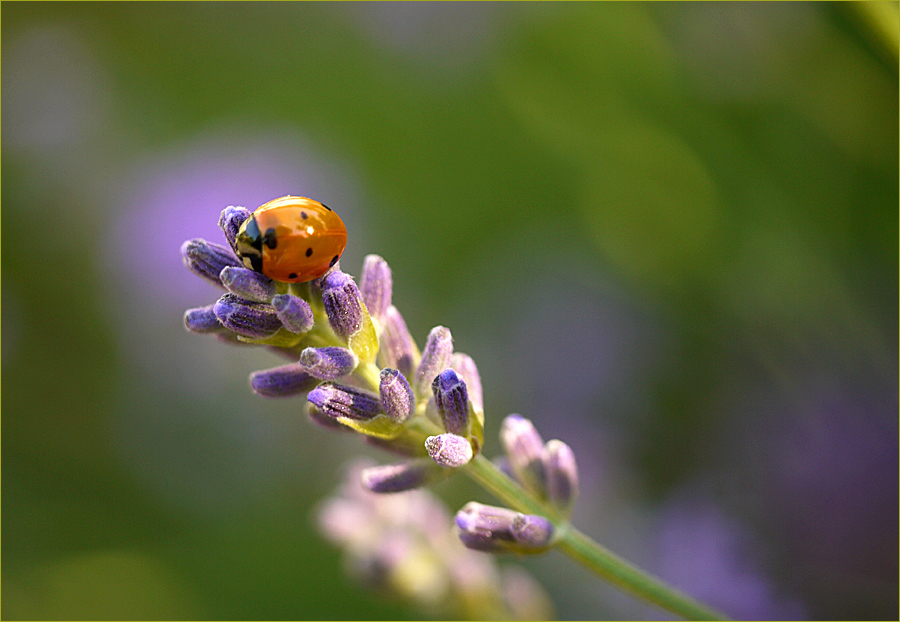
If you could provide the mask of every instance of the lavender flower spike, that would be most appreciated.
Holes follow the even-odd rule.
[[[240,227],[243,223],[250,216],[251,212],[243,207],[229,206],[221,212],[218,224],[223,231],[228,242],[232,249],[236,252],[235,238]]]
[[[184,323],[187,330],[197,333],[210,333],[217,332],[223,329],[222,325],[219,321],[214,312],[214,305],[206,306],[187,310],[184,315]]]
[[[333,346],[318,348],[307,347],[301,352],[300,363],[310,375],[323,380],[333,380],[349,374],[357,366],[358,360],[354,353],[346,348]]]
[[[395,368],[408,378],[413,378],[412,373],[419,362],[420,354],[403,318],[399,311],[392,305],[387,308],[382,318],[382,331],[378,362],[380,367],[387,368]]]
[[[415,408],[415,401],[411,387],[405,377],[396,369],[384,368],[380,373],[380,383],[379,390],[381,403],[385,413],[398,423],[402,423],[411,416]]]
[[[542,457],[544,442],[531,422],[517,414],[511,414],[504,419],[499,435],[511,469],[517,480],[528,489],[537,494],[542,498],[546,498],[546,479]]]
[[[209,242],[199,238],[187,241],[181,247],[184,265],[194,273],[217,286],[224,287],[219,276],[223,268],[229,266],[240,267],[241,263],[235,254],[229,249],[221,245]]]
[[[467,548],[488,552],[514,551],[521,553],[539,553],[545,551],[551,544],[554,531],[553,524],[546,518],[535,515],[525,515],[509,509],[484,505],[471,501],[457,513],[456,520],[460,539]]]
[[[430,330],[415,377],[414,391],[418,399],[427,396],[427,392],[435,377],[448,366],[452,351],[452,337],[449,329],[442,326],[438,326]]]
[[[440,467],[427,458],[391,465],[386,465],[371,467],[363,470],[361,477],[363,485],[370,491],[380,493],[388,493],[401,492],[421,487],[444,478],[452,471]]]
[[[359,285],[359,289],[370,315],[380,321],[391,304],[392,290],[392,278],[391,271],[386,261],[378,255],[371,254],[365,257]]]
[[[310,375],[297,362],[270,369],[253,372],[250,376],[249,381],[252,390],[259,395],[265,397],[290,397],[308,391],[319,381]]]
[[[439,465],[443,467],[456,468],[464,465],[471,461],[474,455],[472,446],[468,439],[451,433],[447,433],[428,437],[425,442],[425,446],[431,458]]]
[[[270,305],[246,300],[231,293],[226,293],[214,304],[214,312],[223,325],[239,335],[246,337],[259,339],[271,336],[283,327],[274,310]]]
[[[226,266],[219,275],[222,283],[229,291],[242,298],[257,302],[269,302],[275,293],[275,286],[272,280],[260,273],[246,268],[230,266]]]
[[[447,368],[435,377],[432,386],[436,406],[440,414],[444,429],[448,432],[461,436],[469,436],[469,402],[466,384],[460,375],[455,370]]]
[[[362,421],[370,420],[381,413],[381,404],[377,398],[363,391],[351,387],[329,382],[324,382],[308,393],[307,399],[327,415],[335,418]]]
[[[547,442],[542,451],[542,461],[546,475],[547,493],[548,500],[565,515],[570,514],[578,495],[578,475],[574,452],[567,444],[559,440],[554,439]]]
[[[302,298],[288,294],[280,294],[275,296],[271,299],[271,303],[278,317],[286,329],[291,332],[297,334],[302,334],[311,330],[314,324],[314,315],[308,302]]]

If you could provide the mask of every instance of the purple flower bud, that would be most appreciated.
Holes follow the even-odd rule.
[[[347,339],[361,329],[362,322],[361,298],[358,288],[350,276],[337,270],[333,270],[321,279],[322,299],[325,310],[332,328],[339,337]]]
[[[313,313],[308,302],[302,298],[288,294],[281,294],[273,297],[271,303],[278,317],[286,329],[293,333],[300,334],[307,332],[314,326],[314,318]]]
[[[223,325],[239,335],[251,338],[264,338],[272,335],[280,329],[282,325],[272,306],[267,304],[245,300],[231,293],[226,293],[214,304],[214,312]]]
[[[333,380],[346,375],[353,371],[356,367],[358,360],[355,354],[345,347],[327,347],[317,348],[307,347],[301,352],[300,363],[310,375],[323,380]]]
[[[359,285],[359,290],[371,317],[381,320],[391,303],[392,291],[392,278],[391,271],[386,261],[380,256],[372,254],[365,257]]]
[[[447,433],[428,437],[424,443],[430,457],[439,465],[443,467],[456,468],[468,463],[473,458],[474,452],[468,439],[451,433]]]
[[[312,403],[307,402],[307,416],[310,422],[325,429],[346,432],[355,432],[353,429],[339,422],[338,420],[328,416]]]
[[[237,253],[235,241],[236,235],[244,221],[250,216],[251,212],[243,207],[229,206],[221,212],[218,224],[225,234],[226,239],[233,250]]]
[[[578,494],[578,473],[574,453],[568,445],[561,441],[555,439],[547,442],[542,451],[542,461],[546,477],[547,496],[549,501],[564,513],[568,513],[574,504]]]
[[[415,401],[411,387],[405,377],[396,369],[384,368],[380,374],[380,383],[379,390],[381,402],[384,412],[400,424],[410,417],[415,409]]]
[[[464,380],[468,391],[469,399],[476,410],[483,411],[482,385],[477,367],[474,361],[469,355],[459,352],[454,352],[451,357],[450,362],[450,366],[458,372]]]
[[[544,551],[550,543],[554,531],[553,524],[544,517],[533,515],[526,515],[504,508],[484,505],[471,501],[457,513],[456,518],[460,539],[467,548],[488,552],[514,551],[522,553],[534,553]]]
[[[241,263],[234,253],[229,249],[221,245],[208,242],[202,239],[193,239],[183,243],[181,249],[184,265],[195,274],[220,287],[224,287],[219,276],[222,270],[227,266],[240,267]]]
[[[274,368],[258,371],[251,373],[249,378],[251,389],[257,394],[264,397],[289,397],[306,392],[315,386],[318,380],[307,373],[302,366],[297,363],[293,363]]]
[[[391,465],[376,466],[364,469],[361,476],[363,485],[370,491],[380,493],[390,493],[406,491],[421,487],[441,479],[453,471],[441,468],[429,459],[422,459]]]
[[[448,366],[452,350],[452,337],[449,329],[442,326],[437,326],[431,330],[427,339],[418,368],[416,372],[414,388],[416,396],[420,398],[426,396],[429,387],[437,375]]]
[[[395,368],[408,378],[412,378],[412,373],[419,357],[418,349],[410,334],[405,322],[399,311],[393,305],[388,307],[382,319],[382,332],[378,357],[379,365],[388,368]]]
[[[219,275],[222,283],[229,291],[240,297],[251,301],[267,303],[275,295],[275,286],[273,281],[261,273],[245,268],[240,267],[226,266]]]
[[[381,405],[378,398],[358,389],[351,387],[330,382],[324,382],[308,393],[307,399],[329,416],[364,421],[372,419],[381,412]]]
[[[459,530],[459,537],[465,546],[472,549],[488,552],[498,552],[506,549],[502,542],[510,543],[514,541],[511,532],[513,522],[518,513],[509,509],[485,505],[475,502],[468,502],[456,515],[455,521]]]
[[[184,324],[187,330],[197,333],[208,333],[220,331],[223,327],[214,312],[214,305],[206,306],[187,310],[184,315]]]
[[[469,405],[466,384],[458,373],[452,369],[446,369],[433,379],[432,387],[436,407],[440,415],[444,428],[448,432],[461,436],[468,436],[469,430]]]
[[[546,489],[544,467],[541,457],[544,445],[543,441],[539,434],[530,421],[515,413],[506,417],[502,423],[499,436],[511,468],[517,479],[523,486],[542,497],[546,497]]]
[[[554,532],[554,528],[553,523],[544,517],[536,515],[518,514],[514,520],[511,529],[511,533],[515,541],[521,546],[538,551],[545,549],[550,542]]]

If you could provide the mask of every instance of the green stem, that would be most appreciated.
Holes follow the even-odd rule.
[[[510,507],[524,513],[541,515],[553,521],[560,533],[555,547],[611,583],[639,598],[650,602],[686,619],[701,620],[722,620],[727,619],[723,614],[695,600],[609,551],[583,533],[573,528],[551,507],[536,499],[509,478],[484,456],[479,455],[463,468],[467,475],[493,494]]]

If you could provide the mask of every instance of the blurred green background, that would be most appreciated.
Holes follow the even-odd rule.
[[[430,613],[368,592],[343,573],[340,553],[318,536],[310,512],[338,484],[343,463],[364,450],[358,440],[312,428],[302,415],[302,401],[267,401],[250,394],[247,374],[282,362],[263,350],[237,349],[184,331],[183,310],[215,301],[218,292],[183,269],[178,246],[193,236],[222,242],[215,222],[225,205],[255,207],[281,194],[308,194],[338,209],[351,233],[342,268],[356,275],[366,253],[383,255],[394,269],[394,300],[421,345],[430,327],[443,323],[482,369],[488,424],[486,454],[496,456],[498,423],[511,411],[531,418],[545,437],[567,440],[578,455],[583,492],[574,523],[612,549],[737,617],[897,618],[898,546],[897,310],[898,306],[898,67],[852,8],[829,3],[566,3],[52,3],[2,5],[2,616],[6,619],[418,619]],[[658,617],[556,553],[524,562],[551,594],[561,619]],[[490,500],[459,477],[437,487],[454,511],[469,499]]]

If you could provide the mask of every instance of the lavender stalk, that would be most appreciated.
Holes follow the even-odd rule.
[[[250,374],[251,390],[264,397],[306,396],[308,418],[319,427],[362,435],[368,442],[405,458],[401,463],[367,467],[359,472],[363,489],[387,498],[396,493],[416,489],[461,472],[499,499],[507,508],[468,503],[456,516],[458,542],[477,551],[538,554],[551,548],[558,549],[619,588],[687,619],[725,619],[722,614],[683,594],[607,550],[568,524],[579,489],[575,455],[567,444],[555,439],[545,443],[530,421],[519,415],[509,415],[499,433],[510,473],[505,473],[484,456],[484,409],[481,380],[472,357],[453,351],[452,333],[441,325],[431,330],[421,352],[392,300],[393,277],[385,259],[371,254],[365,260],[360,286],[336,264],[319,279],[302,284],[277,282],[243,266],[233,252],[236,233],[250,212],[241,207],[228,207],[219,220],[229,247],[193,239],[181,247],[185,265],[195,274],[227,290],[216,303],[185,312],[184,323],[189,332],[212,335],[225,342],[263,345],[288,357],[292,363]],[[502,611],[484,603],[485,611]]]

